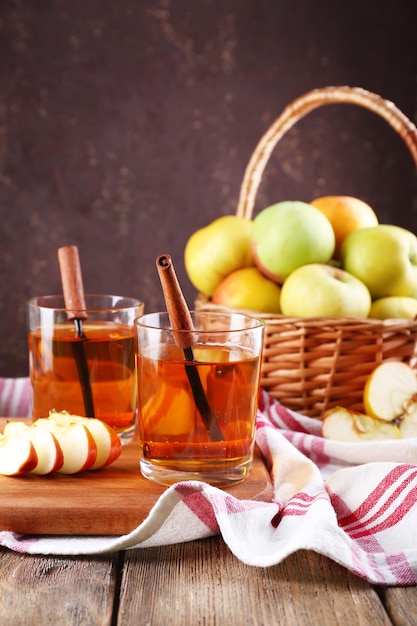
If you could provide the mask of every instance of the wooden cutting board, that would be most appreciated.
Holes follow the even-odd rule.
[[[89,471],[73,475],[52,474],[45,476],[26,475],[13,477],[0,476],[0,530],[9,530],[24,534],[49,535],[115,535],[126,534],[133,530],[144,520],[159,497],[167,489],[144,478],[139,472],[139,442],[132,442],[124,447],[121,455],[117,461],[103,470]],[[225,489],[229,493],[240,499],[251,499],[270,500],[272,492],[270,478],[260,454],[257,449],[252,470],[248,478],[243,482]],[[0,431],[6,419],[0,419]]]

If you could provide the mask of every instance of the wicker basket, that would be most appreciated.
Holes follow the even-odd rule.
[[[363,411],[363,391],[366,379],[376,366],[386,360],[399,360],[409,363],[417,372],[417,320],[386,320],[342,318],[295,318],[250,310],[246,313],[260,317],[265,321],[266,331],[262,370],[261,386],[288,408],[301,412],[308,416],[320,418],[327,409],[340,405],[358,411]],[[276,144],[294,124],[312,110],[323,105],[338,103],[355,104],[371,110],[385,119],[404,141],[417,165],[417,129],[405,115],[393,104],[377,95],[359,88],[343,86],[317,89],[307,93],[288,105],[259,141],[247,166],[241,188],[236,215],[252,218],[256,194],[269,158]],[[195,303],[196,310],[234,310],[230,308],[213,304],[200,294]]]

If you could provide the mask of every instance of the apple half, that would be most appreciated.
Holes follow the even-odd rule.
[[[324,438],[346,442],[357,442],[372,441],[394,439],[401,439],[403,436],[399,428],[394,424],[357,412],[355,412],[343,407],[336,407],[326,411],[323,417],[322,434]]]
[[[381,420],[397,424],[403,437],[417,436],[417,377],[415,371],[406,363],[399,361],[386,361],[375,368],[367,380],[364,391],[364,405],[366,413]]]

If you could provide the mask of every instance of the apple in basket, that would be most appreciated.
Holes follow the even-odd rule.
[[[378,218],[376,214],[369,204],[358,198],[351,196],[337,196],[329,195],[316,198],[309,203],[322,212],[328,218],[332,225],[334,230],[336,242],[334,257],[338,259],[340,255],[340,249],[343,241],[349,233],[359,229],[378,225]]]
[[[417,237],[410,231],[398,226],[385,224],[380,224],[376,226],[357,230],[349,234],[345,239],[341,248],[341,263],[343,268],[364,282],[368,288],[374,300],[388,296],[411,296],[417,290]]]
[[[333,228],[327,217],[312,205],[299,201],[284,201],[272,205],[262,210],[253,220],[253,227],[252,246],[255,263],[266,276],[279,283],[283,283],[290,273],[300,266],[311,263],[327,263],[332,257],[335,246],[335,236]]]
[[[186,243],[184,254],[185,267],[189,278],[194,287],[205,296],[210,297],[223,278],[233,271],[240,268],[254,266],[254,262],[251,249],[251,240],[253,224],[252,220],[234,215],[227,215],[217,219],[205,227],[194,232]]]
[[[280,303],[281,286],[266,277],[255,267],[249,267],[236,270],[223,279],[214,291],[211,299],[213,303],[226,306],[243,309],[250,309],[265,313],[279,314],[281,312]]]
[[[281,295],[281,310],[284,315],[298,317],[367,317],[371,307],[371,296],[366,286],[358,279],[342,269],[326,264],[309,264],[298,268],[291,273],[282,286]]]
[[[409,319],[414,320],[417,316],[417,298],[412,297],[388,296],[373,301],[369,315],[370,318],[383,320],[388,319]]]

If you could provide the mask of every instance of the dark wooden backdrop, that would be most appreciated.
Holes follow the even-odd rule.
[[[158,253],[171,253],[190,305],[196,295],[184,272],[183,250],[190,233],[223,214],[234,213],[245,167],[258,139],[289,102],[312,88],[335,84],[359,85],[394,101],[413,121],[417,113],[417,3],[407,0],[349,0],[105,0],[1,0],[0,15],[0,376],[27,375],[25,300],[31,296],[61,291],[56,251],[63,244],[79,245],[86,291],[117,293],[141,297],[149,311],[164,307],[154,263]],[[414,165],[403,143],[385,122],[359,107],[341,105],[321,108],[304,119],[280,142],[271,160],[258,196],[257,209],[284,198],[308,200],[322,193],[356,194],[372,204],[382,220],[401,224],[417,232],[417,198]]]

